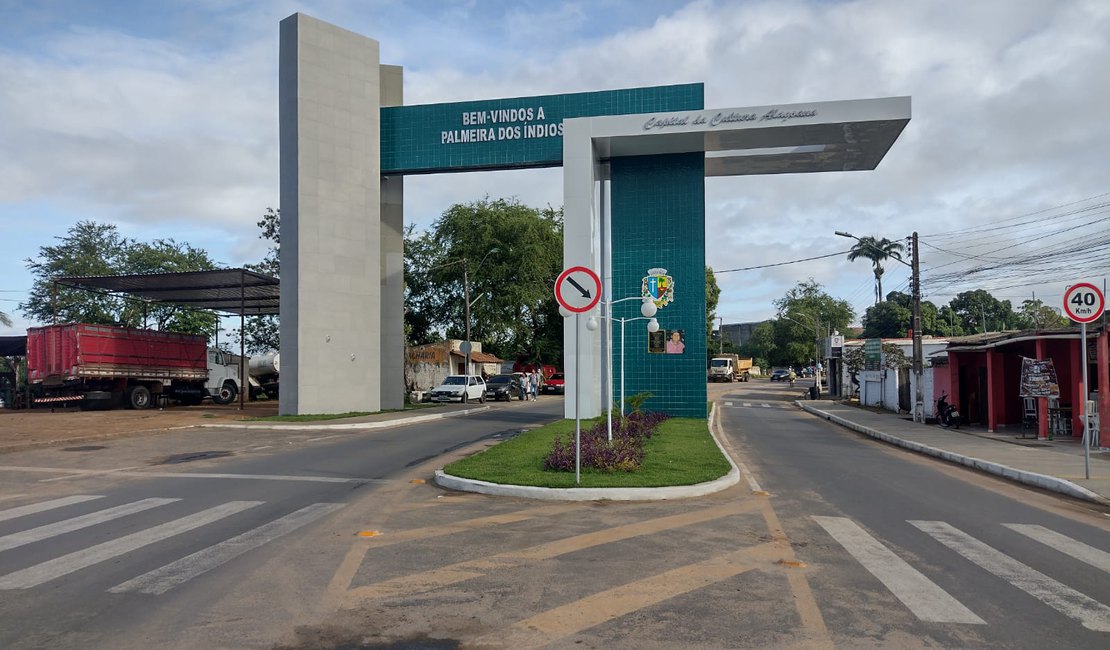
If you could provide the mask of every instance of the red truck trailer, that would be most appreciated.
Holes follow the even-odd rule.
[[[63,324],[29,329],[27,342],[28,378],[38,395],[33,403],[78,402],[84,408],[109,408],[121,404],[138,410],[153,406],[159,396],[171,397],[186,404],[199,404],[208,393],[206,385],[209,375],[209,354],[206,338],[202,336],[120,327],[83,324]]]

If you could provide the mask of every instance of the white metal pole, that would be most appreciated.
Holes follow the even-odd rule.
[[[608,431],[608,440],[611,444],[613,438],[612,417],[613,385],[611,381],[607,381],[607,409]],[[611,328],[609,322],[611,314],[611,303],[607,310],[610,314],[605,319],[607,325],[606,332],[610,340],[609,343],[608,353],[612,355]],[[611,357],[605,371],[611,375],[611,364]],[[622,337],[622,347],[623,345],[623,335]]]
[[[579,387],[580,383],[579,364],[579,314],[575,312],[575,371],[574,375],[575,391],[575,418],[576,422],[575,441],[575,466],[576,484],[580,484],[580,391]]]
[[[1088,421],[1089,417],[1088,408],[1088,368],[1086,344],[1087,334],[1086,322],[1081,323],[1081,348],[1080,352],[1082,368],[1082,375],[1083,393],[1082,397],[1083,409],[1083,424],[1084,430],[1083,435],[1085,470],[1085,478],[1090,480],[1089,465],[1089,452],[1090,446]]]
[[[621,319],[621,366],[620,370],[621,382],[620,392],[621,406],[621,415],[623,420],[625,413],[625,338],[624,319]]]

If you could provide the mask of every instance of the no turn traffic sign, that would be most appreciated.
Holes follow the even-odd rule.
[[[583,313],[592,309],[600,301],[601,285],[598,275],[590,269],[582,266],[569,267],[561,273],[555,284],[554,293],[559,304],[572,313]]]
[[[1104,297],[1102,293],[1095,285],[1088,283],[1078,283],[1068,288],[1064,295],[1063,306],[1065,313],[1071,320],[1081,323],[1090,323],[1101,317],[1104,310]]]

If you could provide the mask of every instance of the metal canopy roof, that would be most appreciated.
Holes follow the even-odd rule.
[[[279,315],[280,279],[241,268],[201,271],[107,276],[77,276],[54,278],[58,284],[84,289],[127,294],[153,302],[168,303],[199,309],[238,315]]]

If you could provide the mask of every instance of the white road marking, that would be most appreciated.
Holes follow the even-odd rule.
[[[748,483],[752,492],[763,492],[762,488],[758,484],[754,477],[745,465],[739,461],[735,462]]]
[[[820,516],[812,517],[821,526],[851,555],[876,578],[916,616],[922,621],[951,623],[986,624],[983,620],[945,591],[918,571],[848,518]]]
[[[342,503],[318,503],[306,507],[247,532],[197,552],[109,589],[113,594],[131,591],[159,595],[191,579],[220,566],[233,559],[344,507]]]
[[[726,401],[725,404],[725,406],[729,406],[730,407],[734,405],[734,403],[730,401]]]
[[[134,468],[117,468],[109,470],[85,470],[64,468],[0,466],[0,471],[10,471],[69,474],[74,475],[60,478],[69,478],[110,474],[123,477],[158,478],[200,478],[289,481],[339,483],[384,483],[389,482],[382,479],[326,477],[317,476],[241,474],[133,471]]]
[[[85,528],[180,500],[175,498],[149,498],[138,501],[110,508],[96,512],[0,537],[0,552]]]
[[[0,590],[25,589],[34,587],[74,572],[205,525],[261,504],[259,501],[232,501],[203,511],[79,551],[0,577]]]
[[[1084,627],[1095,631],[1110,632],[1110,608],[1103,604],[1039,572],[944,522],[928,521],[909,521],[913,525],[975,564],[1035,597],[1066,616],[1081,622]]]
[[[1012,524],[1002,524],[1006,527],[1033,539],[1110,574],[1110,553],[1108,553],[1038,525]]]
[[[340,437],[347,437],[348,434],[333,434],[333,435],[311,438],[307,439],[306,442],[311,442],[325,440]]]
[[[760,405],[764,408],[771,408],[771,405],[767,403],[763,403]]]
[[[4,521],[52,509],[63,507],[104,497],[100,495],[72,495],[39,503],[22,506],[0,511],[0,521]]]
[[[752,405],[751,403],[745,402],[743,404],[744,407],[749,407],[749,409]]]
[[[41,479],[37,482],[53,482],[69,480],[91,476],[112,474],[141,468],[142,466],[132,466],[128,467],[105,470],[82,470],[80,474],[76,473],[63,476],[45,479]]]

